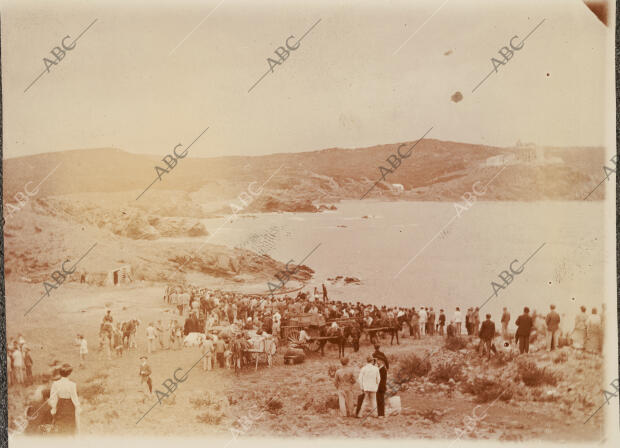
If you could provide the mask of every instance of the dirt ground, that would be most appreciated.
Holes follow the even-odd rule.
[[[163,320],[165,325],[177,315],[162,301],[164,286],[108,288],[67,284],[55,290],[25,317],[24,312],[41,296],[41,285],[9,282],[7,286],[7,336],[9,342],[21,332],[32,351],[34,375],[47,372],[51,360],[68,361],[75,367],[71,379],[77,383],[82,406],[81,433],[95,435],[175,435],[179,436],[216,435],[226,438],[245,436],[281,436],[364,437],[458,439],[461,430],[469,428],[462,437],[468,439],[592,441],[601,439],[604,408],[587,423],[582,423],[603,401],[600,382],[602,359],[569,351],[567,362],[555,365],[546,352],[531,353],[528,358],[559,373],[561,380],[554,390],[526,390],[525,386],[508,402],[500,401],[478,404],[473,396],[457,390],[451,394],[441,385],[431,383],[426,379],[413,379],[401,393],[402,414],[381,419],[369,418],[365,420],[339,417],[333,405],[336,393],[327,368],[339,365],[336,346],[328,345],[325,356],[313,355],[300,365],[284,365],[280,348],[270,369],[262,362],[257,371],[246,369],[237,376],[229,370],[203,371],[199,362],[171,395],[160,404],[155,397],[146,397],[139,380],[139,356],[146,352],[145,328],[149,321]],[[138,348],[110,360],[98,350],[98,327],[107,305],[115,320],[139,318],[143,324],[138,331]],[[178,350],[159,350],[149,356],[154,388],[165,391],[161,384],[179,368],[178,378],[200,359],[198,347]],[[392,365],[389,376],[393,378],[400,358],[412,352],[421,355],[444,344],[441,337],[428,337],[420,341],[405,337],[396,345],[390,346],[388,337],[381,344]],[[35,387],[10,386],[9,391],[9,427],[13,425]],[[462,355],[470,375],[495,373],[484,361]],[[75,334],[83,333],[88,341],[89,353],[85,367],[80,369]],[[363,339],[360,351],[354,354],[348,346],[347,353],[353,365],[361,367],[366,356],[372,352],[369,342]],[[471,426],[471,416],[487,415]],[[431,363],[445,355],[441,352],[430,357]],[[268,402],[280,402],[278,406],[264,407]],[[151,412],[139,420],[156,403]]]

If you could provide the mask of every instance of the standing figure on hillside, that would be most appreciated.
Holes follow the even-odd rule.
[[[523,314],[518,317],[516,321],[517,329],[515,336],[516,340],[519,344],[520,353],[529,353],[530,334],[533,324],[532,318],[529,314],[529,307],[524,307]]]
[[[157,339],[160,349],[164,349],[165,348],[164,343],[164,327],[162,321],[163,320],[159,320],[158,319],[156,327],[155,325]]]
[[[426,325],[428,317],[427,311],[426,311],[425,307],[421,307],[421,309],[419,313],[419,324],[421,336],[426,334]]]
[[[113,327],[113,345],[115,352],[118,357],[121,357],[123,352],[123,334],[121,328],[121,324],[119,321],[116,326],[117,327]]]
[[[201,351],[203,355],[203,371],[211,371],[213,368],[213,364],[214,346],[210,335],[206,335],[204,340],[201,343]]]
[[[77,344],[79,347],[79,358],[80,360],[79,367],[84,367],[85,363],[86,356],[88,353],[87,342],[83,335],[79,334],[77,336]]]
[[[461,328],[462,321],[462,317],[461,312],[459,307],[456,307],[453,317],[454,325],[455,323],[455,328],[456,336],[460,336],[462,331]]]
[[[411,316],[411,321],[412,335],[414,339],[421,339],[420,332],[419,315],[416,311],[414,307]]]
[[[69,435],[76,434],[79,430],[79,422],[80,404],[77,392],[76,384],[68,379],[72,371],[72,367],[66,363],[60,367],[59,372],[61,378],[53,383],[51,387],[49,403],[54,421],[54,426],[59,434]]]
[[[147,363],[147,356],[140,356],[141,364],[139,370],[139,375],[141,379],[141,384],[146,383],[149,395],[153,394],[152,393],[152,381],[150,376],[152,372],[150,367]]]
[[[355,417],[355,392],[356,376],[357,376],[354,368],[348,366],[349,360],[346,356],[339,359],[342,365],[342,367],[335,372],[334,381],[338,393],[340,416],[345,417]]]
[[[149,354],[156,350],[155,349],[156,330],[154,327],[152,322],[149,322],[147,329],[146,327],[147,345],[147,349]]]
[[[219,368],[224,368],[225,366],[225,358],[224,354],[226,350],[226,345],[223,339],[218,337],[214,344],[215,348],[216,360]]]
[[[576,349],[580,350],[584,348],[584,346],[586,335],[586,330],[588,317],[586,313],[586,309],[585,305],[580,307],[581,312],[575,317],[575,324],[574,329],[572,333],[573,347]]]
[[[468,308],[466,313],[465,322],[466,331],[468,335],[472,335],[472,308]]]
[[[23,354],[19,348],[16,341],[12,352],[12,364],[13,370],[15,375],[16,383],[23,385],[24,383],[24,361]]]
[[[550,307],[550,311],[547,315],[545,320],[547,328],[546,337],[546,344],[547,352],[558,348],[558,339],[560,331],[559,327],[560,321],[560,317],[555,310],[555,305],[551,304]]]
[[[510,320],[510,314],[505,306],[503,309],[503,313],[501,318],[502,330],[502,336],[504,340],[509,340],[508,327]]]
[[[377,367],[379,368],[380,379],[376,394],[377,410],[377,414],[379,418],[385,417],[385,397],[387,377],[387,368],[384,362],[381,358],[376,358]]]
[[[181,325],[175,319],[175,349],[179,351],[182,347],[183,337],[183,329]]]
[[[272,335],[279,339],[281,334],[281,317],[280,313],[276,310],[272,317],[273,322],[272,327]]]
[[[598,354],[601,352],[602,344],[602,322],[600,317],[597,313],[597,309],[592,307],[592,314],[588,318],[586,325],[586,337],[584,347],[586,352]]]
[[[358,382],[363,393],[362,402],[358,404],[357,417],[361,416],[365,418],[364,412],[367,406],[371,407],[369,415],[378,416],[376,411],[377,407],[376,395],[380,381],[380,372],[378,367],[374,363],[372,356],[367,356],[367,363],[359,372]]]
[[[28,347],[24,346],[24,356],[25,378],[25,384],[28,386],[33,384],[32,370],[33,362],[32,358],[30,354],[30,350]]]
[[[435,332],[435,313],[432,307],[431,307],[429,311],[427,325],[427,334],[433,336]]]
[[[477,307],[476,306],[472,312],[472,333],[474,336],[478,336],[479,334],[480,321],[479,308]]]
[[[113,337],[113,318],[111,314],[111,310],[107,309],[102,322],[100,329],[100,348],[103,348],[105,350],[108,360],[111,360],[111,349]]]
[[[444,329],[446,321],[446,316],[443,309],[440,309],[440,313],[439,317],[438,326],[439,335],[442,336],[444,335]]]
[[[498,353],[495,347],[493,344],[493,340],[495,336],[495,323],[491,319],[491,314],[486,314],[486,320],[482,324],[480,328],[479,335],[483,351],[487,353],[487,359],[490,359],[491,351]]]

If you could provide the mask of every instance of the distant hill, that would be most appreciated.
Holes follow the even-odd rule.
[[[503,162],[507,167],[492,183],[487,200],[580,200],[603,178],[604,148],[537,148],[533,147],[503,148],[425,139],[414,148],[413,153],[394,170],[385,159],[396,153],[399,143],[356,149],[332,148],[318,151],[249,157],[193,158],[191,152],[137,201],[155,204],[165,189],[191,193],[195,200],[229,200],[245,190],[250,182],[258,182],[255,189],[280,168],[265,187],[265,193],[283,200],[305,200],[325,202],[361,198],[381,176],[379,166],[392,170],[365,198],[452,201],[471,189],[476,181],[487,182],[500,170]],[[49,153],[4,160],[4,199],[9,203],[28,181],[31,190],[56,167],[56,169],[43,184],[37,197],[90,193],[127,193],[122,197],[131,202],[131,196],[137,197],[156,177],[155,165],[166,168],[160,157],[133,154],[118,149],[104,148]],[[405,142],[400,151],[404,154],[414,142]],[[603,188],[589,199],[602,199]],[[404,192],[397,191],[391,184],[402,184]]]

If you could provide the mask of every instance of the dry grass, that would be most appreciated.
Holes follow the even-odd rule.
[[[109,374],[105,373],[98,373],[86,379],[85,382],[89,383],[98,381],[99,380],[104,380],[108,378],[109,378]]]
[[[201,396],[194,398],[190,398],[189,402],[193,405],[193,407],[197,409],[217,404],[219,400],[218,400],[213,392],[206,392]]]
[[[209,408],[204,412],[197,416],[197,420],[202,423],[210,425],[218,425],[221,421],[223,417],[223,414],[221,410]]]
[[[79,388],[78,392],[81,399],[83,399],[92,403],[96,403],[101,400],[106,392],[105,386],[101,383],[93,383]]]

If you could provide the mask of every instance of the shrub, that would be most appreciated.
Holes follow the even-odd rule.
[[[534,362],[528,361],[519,364],[518,369],[519,376],[525,385],[532,387],[548,384],[553,386],[557,385],[558,379],[556,375],[545,368],[539,368]]]
[[[406,382],[407,379],[411,379],[415,377],[420,377],[425,376],[431,371],[431,364],[429,360],[425,358],[421,358],[413,353],[405,356],[400,360],[399,367],[397,374],[397,379],[401,382]]]
[[[277,398],[273,398],[267,402],[266,407],[267,411],[271,413],[272,414],[279,414],[283,407],[283,403],[278,399]]]
[[[329,409],[339,409],[339,401],[337,396],[333,395],[328,397],[325,401],[325,407]]]
[[[444,383],[448,383],[451,378],[455,381],[461,381],[463,377],[463,362],[457,363],[444,362],[435,366],[430,376],[431,380],[435,382]]]
[[[484,403],[498,399],[498,398],[503,401],[508,401],[513,397],[513,392],[509,385],[507,386],[503,385],[498,382],[491,379],[476,377],[473,381],[469,381],[463,385],[463,392],[471,394],[475,396],[477,402]]]
[[[467,341],[465,338],[461,337],[450,337],[446,339],[446,341],[444,347],[449,350],[453,351],[457,351],[467,347]]]
[[[564,363],[568,361],[568,356],[567,352],[563,352],[565,351],[558,353],[558,354],[553,360],[553,361],[555,364]]]
[[[501,367],[505,366],[508,362],[510,362],[514,360],[516,355],[512,352],[508,352],[498,351],[498,352],[495,356],[491,358],[491,364],[496,367]]]

